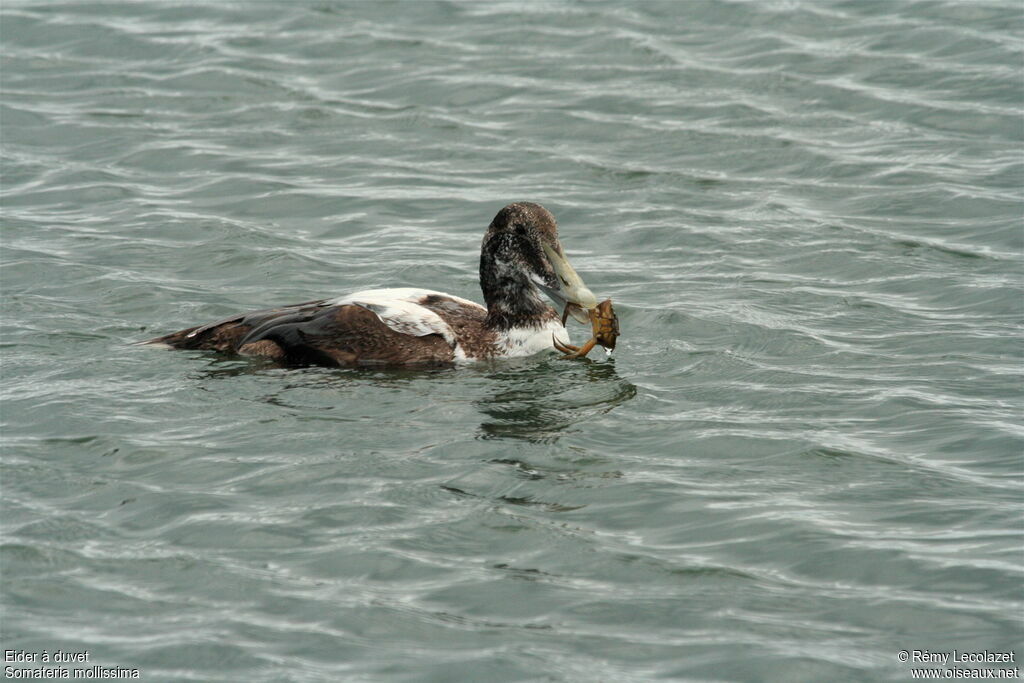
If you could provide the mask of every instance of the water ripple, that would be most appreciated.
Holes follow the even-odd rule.
[[[4,380],[1,578],[7,648],[87,650],[104,666],[137,666],[156,679],[458,680],[903,679],[897,648],[1012,650],[1021,640],[1019,591],[1022,315],[1021,11],[1013,2],[517,3],[291,4],[6,3],[1,24]],[[624,332],[611,362],[510,362],[459,370],[377,372],[279,369],[196,353],[156,353],[126,344],[155,333],[245,310],[381,285],[427,285],[479,300],[475,255],[482,231],[499,206],[519,198],[544,202],[559,218],[564,246],[594,291],[614,299]]]

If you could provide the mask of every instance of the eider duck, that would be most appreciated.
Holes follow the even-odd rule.
[[[358,366],[363,365],[404,366],[526,356],[554,348],[554,340],[567,345],[569,339],[559,313],[542,299],[542,292],[584,324],[588,321],[586,311],[598,305],[595,297],[568,262],[558,238],[556,220],[550,212],[536,203],[516,202],[501,209],[490,224],[481,244],[480,283],[486,307],[457,296],[418,288],[371,289],[343,296],[248,313],[141,342],[181,349],[212,350],[268,358],[286,365]]]

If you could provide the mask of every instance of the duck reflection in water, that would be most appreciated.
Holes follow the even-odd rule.
[[[565,363],[554,360],[526,369],[500,370],[488,376],[495,381],[495,389],[491,396],[477,402],[478,409],[488,418],[481,423],[479,438],[486,439],[512,438],[541,443],[553,443],[575,426],[611,410],[634,397],[637,392],[637,387],[617,374],[613,359],[600,362],[581,362]]]

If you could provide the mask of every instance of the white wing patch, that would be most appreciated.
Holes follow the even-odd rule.
[[[457,340],[454,331],[438,314],[418,303],[426,297],[432,295],[447,297],[461,304],[481,308],[478,304],[471,301],[440,292],[415,288],[391,288],[387,289],[364,290],[328,301],[326,305],[358,305],[375,313],[388,327],[396,332],[413,336],[425,336],[431,334],[440,334],[452,347],[457,347]]]

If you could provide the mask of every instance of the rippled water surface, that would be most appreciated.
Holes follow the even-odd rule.
[[[91,664],[138,669],[146,680],[574,681],[711,680],[907,680],[912,672],[898,651],[1009,650],[1024,658],[1021,321],[1024,316],[1024,11],[1018,1],[990,2],[40,3],[5,2],[0,20],[3,292],[2,648],[88,651]],[[480,300],[476,271],[480,236],[501,205],[536,200],[556,213],[566,249],[592,290],[615,301],[623,332],[613,358],[567,363],[551,356],[453,369],[415,371],[287,370],[214,355],[127,346],[130,342],[237,312],[380,286],[425,286]]]

